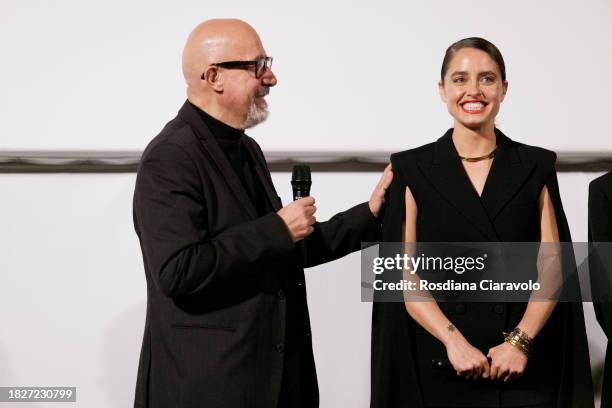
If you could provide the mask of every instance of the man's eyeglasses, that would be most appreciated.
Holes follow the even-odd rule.
[[[213,63],[209,65],[229,69],[250,69],[255,66],[255,73],[257,80],[261,77],[263,73],[266,68],[270,69],[272,67],[273,57],[266,57],[255,60],[247,61],[229,61],[217,63]],[[203,73],[200,79],[205,79],[205,73]]]

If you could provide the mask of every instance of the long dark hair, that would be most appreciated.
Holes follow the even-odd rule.
[[[470,37],[468,38],[462,39],[454,43],[447,48],[443,61],[441,71],[441,81],[444,82],[444,78],[451,60],[457,51],[464,48],[474,48],[485,52],[496,62],[501,73],[502,81],[506,81],[506,73],[504,60],[502,55],[498,48],[492,43],[485,39],[478,37]]]

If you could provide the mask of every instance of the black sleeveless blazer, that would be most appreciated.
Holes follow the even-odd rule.
[[[372,362],[372,408],[438,406],[485,407],[549,404],[553,406],[584,407],[593,406],[593,394],[585,330],[581,304],[559,304],[536,339],[537,351],[528,361],[524,374],[516,381],[509,383],[488,380],[470,381],[456,375],[453,369],[439,369],[431,363],[447,357],[444,346],[411,318],[401,303],[375,303],[373,309]],[[555,170],[556,153],[514,142],[496,128],[497,150],[481,196],[474,189],[463,167],[453,144],[451,129],[436,142],[392,155],[391,160],[394,172],[393,185],[388,189],[387,208],[383,224],[384,241],[401,242],[401,227],[404,216],[404,189],[409,186],[417,204],[417,240],[421,242],[538,242],[540,237],[539,196],[544,186],[548,187],[553,200],[561,241],[571,241],[568,225],[560,201]],[[527,303],[439,303],[443,312],[472,344],[486,355],[489,349],[503,342],[502,331],[510,331],[522,318]],[[567,356],[568,344],[572,345],[572,357]]]

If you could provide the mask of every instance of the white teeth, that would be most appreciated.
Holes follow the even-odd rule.
[[[484,106],[484,104],[479,102],[469,102],[471,103],[467,103],[463,104],[463,108],[466,110],[481,110]]]

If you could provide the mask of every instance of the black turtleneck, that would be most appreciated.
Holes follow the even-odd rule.
[[[256,175],[252,161],[244,143],[245,134],[243,129],[237,129],[230,126],[213,117],[201,109],[192,104],[196,108],[203,120],[214,136],[216,141],[227,158],[251,199],[259,215],[265,215],[272,210],[262,186]]]

